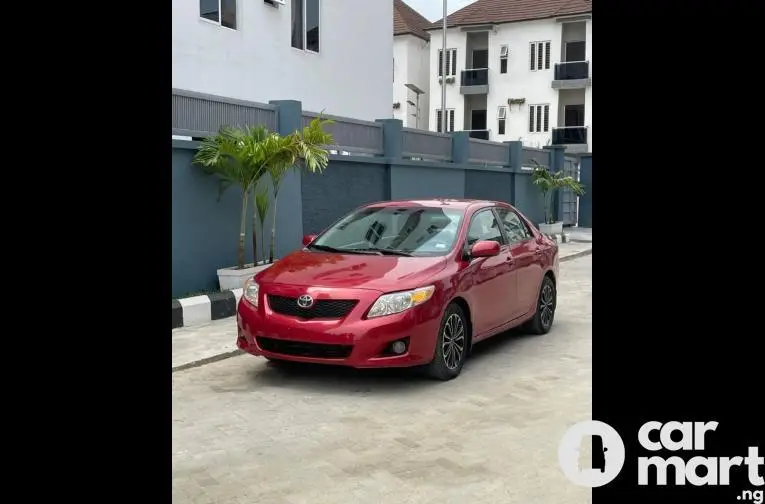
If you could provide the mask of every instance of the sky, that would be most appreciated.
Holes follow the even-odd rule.
[[[432,21],[436,21],[442,18],[443,10],[443,0],[404,0],[409,6],[416,10],[426,18]],[[450,14],[472,3],[477,0],[447,0],[447,12]]]

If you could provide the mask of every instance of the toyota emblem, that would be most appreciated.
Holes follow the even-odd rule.
[[[306,294],[301,296],[297,299],[297,305],[301,308],[307,309],[313,306],[314,302],[314,299],[309,295]]]

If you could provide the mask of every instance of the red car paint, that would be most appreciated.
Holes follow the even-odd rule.
[[[459,210],[463,215],[454,247],[445,255],[429,257],[410,257],[344,254],[303,249],[291,253],[254,277],[259,286],[258,307],[253,306],[243,295],[238,306],[238,347],[254,355],[292,361],[337,364],[361,368],[378,367],[401,367],[428,364],[433,358],[440,322],[447,306],[454,301],[461,303],[469,318],[472,344],[519,325],[533,318],[543,276],[548,272],[558,277],[558,248],[556,243],[544,236],[519,212],[509,204],[489,201],[437,199],[374,203],[360,208],[379,207],[433,207]],[[511,245],[480,241],[473,244],[474,257],[465,259],[463,253],[471,218],[478,211],[492,207],[508,209],[519,215],[533,235],[530,239]],[[268,296],[280,296],[293,301],[305,294],[311,295],[316,302],[330,300],[359,300],[352,310],[342,318],[319,318],[307,319],[273,312]],[[432,297],[424,303],[397,314],[368,319],[365,315],[380,295],[428,286],[436,286]],[[408,337],[408,349],[403,355],[392,355],[386,350],[392,342]],[[270,344],[259,343],[257,338],[270,338]],[[304,238],[304,245],[315,240],[312,236]],[[322,348],[322,354],[313,354],[316,348]],[[475,257],[486,253],[489,257]]]

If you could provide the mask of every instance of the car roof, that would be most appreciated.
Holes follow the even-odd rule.
[[[367,207],[416,207],[416,206],[437,208],[435,207],[447,207],[459,210],[467,210],[473,208],[481,208],[489,206],[511,206],[507,203],[488,200],[467,199],[447,198],[435,198],[433,199],[423,199],[401,200],[375,202],[364,206]]]

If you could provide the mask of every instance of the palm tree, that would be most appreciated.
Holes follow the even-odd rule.
[[[323,126],[331,124],[331,120],[325,120],[318,117],[310,122],[308,126],[304,127],[302,132],[296,132],[285,137],[275,136],[274,141],[275,145],[272,150],[274,154],[265,168],[271,177],[273,189],[273,217],[269,257],[270,264],[274,261],[276,237],[276,218],[278,198],[281,182],[289,170],[302,167],[310,172],[322,172],[326,167],[329,160],[329,152],[323,147],[334,142],[331,134],[324,131]]]
[[[255,206],[253,217],[253,236],[255,235],[255,218],[257,217],[259,223],[261,232],[265,232],[265,220],[270,204],[268,187],[264,185],[260,191],[254,192]],[[265,262],[266,255],[263,244],[265,240],[261,240],[261,256]],[[254,252],[256,258],[255,263],[257,263],[257,252]],[[255,239],[253,238],[253,247],[255,247]]]
[[[247,209],[250,192],[265,172],[265,168],[254,154],[258,150],[257,146],[263,142],[266,132],[260,128],[241,128],[222,127],[217,135],[206,138],[202,141],[194,158],[193,162],[200,165],[206,173],[217,175],[219,179],[219,199],[227,188],[233,185],[239,186],[242,191],[239,237],[237,255],[237,269],[244,269]]]
[[[544,209],[544,220],[545,224],[553,224],[552,197],[557,189],[570,189],[576,194],[580,196],[584,194],[584,186],[570,176],[566,176],[563,171],[552,172],[546,167],[542,166],[534,160],[532,160],[535,166],[532,175],[532,182],[539,187],[542,192]]]
[[[273,132],[262,126],[240,128],[222,127],[218,134],[203,140],[194,158],[194,163],[201,165],[206,173],[218,175],[220,179],[219,196],[231,185],[238,185],[242,191],[242,202],[237,260],[237,269],[244,269],[247,208],[250,195],[263,175],[269,173],[274,183],[274,229],[272,229],[271,260],[273,260],[275,225],[276,198],[278,190],[278,184],[285,173],[293,167],[301,165],[310,171],[322,171],[328,165],[328,151],[322,146],[330,144],[333,140],[331,135],[323,130],[323,126],[332,122],[319,117],[313,120],[303,131],[283,136]],[[260,210],[255,195],[256,210]],[[257,239],[253,236],[253,247]],[[256,248],[252,251],[257,256]]]

